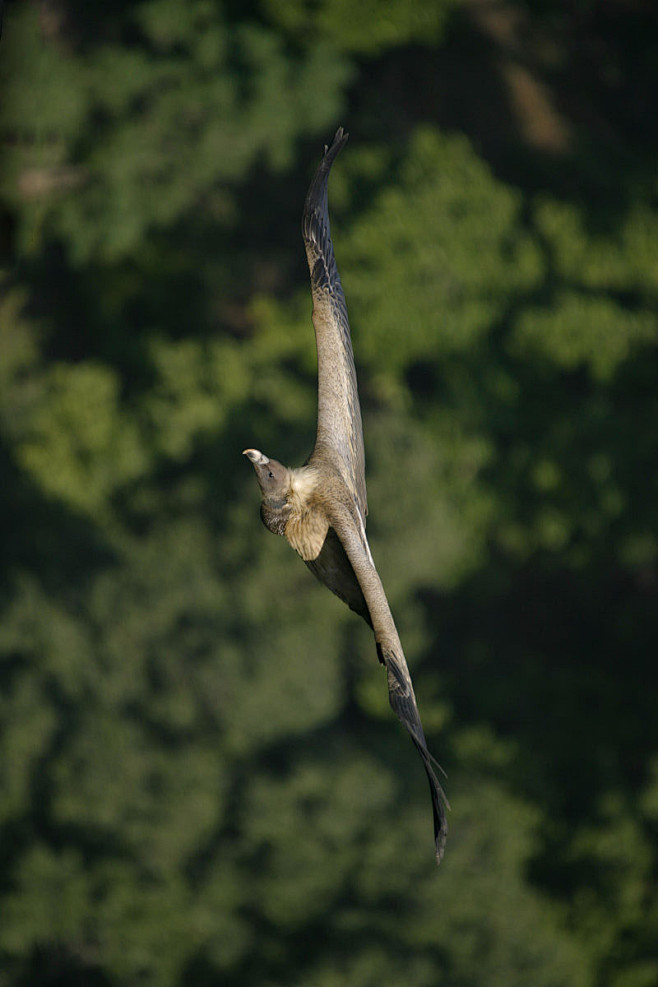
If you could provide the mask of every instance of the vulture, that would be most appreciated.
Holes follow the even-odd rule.
[[[289,468],[252,447],[243,451],[254,467],[262,498],[260,512],[263,523],[273,533],[284,536],[317,578],[369,624],[374,634],[378,658],[386,670],[390,705],[409,733],[423,763],[431,792],[437,864],[442,859],[447,833],[446,811],[447,801],[434,769],[440,768],[428,750],[408,667],[389,605],[369,547],[365,529],[367,510],[364,445],[356,374],[345,299],[331,241],[328,211],[328,179],[333,163],[349,137],[340,127],[330,147],[326,149],[307,193],[302,220],[302,232],[310,274],[318,364],[318,407],[316,441],[312,454],[301,468]]]

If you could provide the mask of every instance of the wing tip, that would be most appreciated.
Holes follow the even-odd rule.
[[[341,125],[337,130],[331,144],[329,145],[325,144],[323,157],[318,170],[323,173],[328,173],[335,159],[347,142],[349,138],[349,134]]]
[[[327,190],[329,175],[332,165],[349,138],[348,134],[341,125],[337,130],[331,145],[324,145],[324,153],[309,187],[305,201],[302,219],[302,233],[306,243],[316,242],[318,234],[313,232],[313,226],[317,224],[319,217],[324,217],[323,220],[328,238],[329,228],[327,213]]]
[[[447,840],[448,828],[446,814],[446,809],[450,809],[449,804],[441,787],[438,785],[438,792],[432,784],[432,780],[430,778],[430,787],[432,790],[432,796],[434,823],[435,853],[437,866],[441,863],[444,855]]]
[[[450,810],[450,804],[442,787],[432,769],[429,751],[423,748],[414,740],[416,746],[422,758],[429,784],[431,795],[433,815],[436,864],[440,864],[443,858],[447,840],[448,828],[446,810]]]
[[[344,130],[343,126],[339,126],[334,136],[330,149],[331,151],[337,145],[339,145],[338,151],[343,147],[349,138],[349,133]],[[326,150],[325,153],[329,153]]]

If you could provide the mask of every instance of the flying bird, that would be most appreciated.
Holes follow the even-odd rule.
[[[310,274],[318,363],[318,414],[316,440],[312,454],[301,468],[289,468],[253,448],[244,450],[255,470],[262,496],[260,512],[265,526],[273,533],[284,536],[317,578],[369,624],[373,631],[379,660],[386,667],[390,705],[408,731],[423,762],[431,791],[437,864],[443,856],[447,831],[446,811],[447,801],[434,769],[436,763],[428,749],[408,668],[389,605],[369,547],[365,529],[367,510],[363,432],[352,345],[345,299],[331,241],[328,211],[328,181],[331,168],[349,135],[339,128],[330,147],[325,146],[325,152],[307,193],[302,220],[302,232]]]

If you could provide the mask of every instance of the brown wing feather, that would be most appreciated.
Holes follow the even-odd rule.
[[[436,856],[438,862],[442,860],[447,834],[446,808],[448,804],[445,794],[433,768],[434,760],[428,749],[408,667],[396,628],[380,578],[374,565],[363,527],[358,525],[357,521],[340,511],[330,520],[340,540],[360,586],[369,611],[380,661],[386,666],[390,705],[409,733],[422,759],[428,780],[432,799]]]
[[[302,230],[310,273],[313,302],[313,314],[318,356],[318,418],[316,444],[311,460],[326,459],[339,469],[364,519],[367,513],[364,448],[361,416],[350,331],[345,300],[332,245],[328,212],[328,179],[333,162],[349,136],[340,127],[331,146],[327,149],[311,184],[306,198],[302,222]]]

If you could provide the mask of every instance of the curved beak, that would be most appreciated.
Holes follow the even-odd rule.
[[[242,454],[247,456],[254,466],[259,466],[267,464],[270,459],[257,449],[245,449]]]

